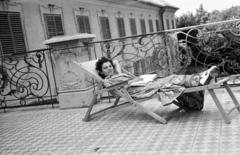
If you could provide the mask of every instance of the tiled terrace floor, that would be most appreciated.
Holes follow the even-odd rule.
[[[6,113],[0,113],[0,154],[4,155],[13,154],[19,155],[36,154],[113,154],[143,154],[172,155],[176,154],[187,155],[203,154],[220,155],[240,155],[240,116],[236,111],[231,114],[232,121],[231,124],[225,124],[210,96],[206,93],[205,106],[202,112],[184,112],[174,115],[171,119],[168,124],[164,125],[160,124],[145,114],[139,111],[133,107],[129,107],[108,115],[98,118],[86,123],[81,121],[86,109],[73,109],[63,110],[47,108],[48,109],[14,110],[10,110]],[[225,108],[232,106],[230,99],[222,90],[218,90],[219,97],[224,103]],[[235,87],[234,91],[238,99],[240,98],[240,88]],[[173,104],[164,111],[172,110],[176,108]]]

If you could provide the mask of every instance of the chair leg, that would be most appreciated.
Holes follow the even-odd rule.
[[[120,99],[120,97],[117,97],[114,103],[114,105],[115,107],[118,103]]]
[[[144,112],[151,116],[152,117],[157,120],[161,123],[166,124],[167,123],[166,119],[165,119],[162,117],[158,115],[150,110],[145,108],[141,105],[135,101],[134,100],[135,103],[134,104]]]
[[[99,95],[95,94],[93,97],[93,98],[88,108],[84,118],[83,117],[83,121],[87,122],[87,120],[88,122],[90,118],[90,114],[94,105],[95,105],[97,101],[97,96]]]
[[[235,105],[235,106],[237,109],[240,114],[240,105],[238,101],[233,93],[231,89],[227,83],[224,83],[224,86],[230,96],[232,100]]]
[[[222,116],[226,124],[230,124],[231,122],[229,118],[223,108],[220,102],[215,93],[213,89],[208,89],[209,92],[214,101]]]
[[[144,112],[160,122],[161,123],[165,124],[167,123],[166,119],[165,119],[162,117],[158,115],[152,111],[148,109],[145,108],[137,102],[132,99],[132,98],[127,91],[128,90],[123,89],[122,91],[124,94],[128,99],[128,101],[135,105]]]

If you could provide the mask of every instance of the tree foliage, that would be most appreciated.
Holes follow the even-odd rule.
[[[176,19],[177,25],[177,27],[182,27],[195,25],[196,21],[195,22],[195,17],[192,13],[188,12],[187,14],[183,14],[183,15]]]
[[[226,9],[222,11],[215,10],[210,13],[205,10],[202,4],[200,4],[199,8],[196,9],[196,13],[195,15],[192,13],[188,12],[188,13],[176,18],[176,23],[178,28],[183,27],[196,25],[213,22],[228,20],[233,19],[239,19],[240,17],[240,6],[234,6],[228,9]]]

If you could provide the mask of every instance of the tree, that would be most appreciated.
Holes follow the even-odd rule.
[[[202,3],[197,10],[196,8],[196,15],[192,15],[194,14],[189,12],[186,14],[184,14],[176,19],[176,23],[178,28],[180,27],[184,27],[189,26],[197,25],[205,23],[209,20],[209,13],[205,10],[204,9]]]
[[[196,23],[197,24],[202,24],[206,23],[209,19],[209,13],[205,10],[204,9],[202,4],[201,3],[198,9],[196,9],[196,21],[195,19]]]
[[[176,19],[176,23],[178,28],[180,27],[184,27],[189,26],[196,25],[195,18],[195,17],[192,13],[188,12],[187,14],[184,14]]]
[[[240,6],[236,6],[232,7],[228,9],[226,9],[222,11],[221,12],[216,10],[211,13],[210,16],[209,22],[214,22],[227,20],[240,18]]]

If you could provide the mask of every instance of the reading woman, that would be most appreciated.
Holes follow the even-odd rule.
[[[202,110],[203,107],[204,95],[202,91],[198,92],[183,94],[184,90],[189,87],[194,87],[208,84],[211,79],[212,79],[214,74],[218,73],[218,69],[216,66],[212,66],[211,68],[203,72],[197,74],[187,75],[178,75],[174,74],[163,78],[157,78],[153,81],[146,84],[142,86],[131,86],[131,83],[127,89],[129,93],[132,97],[137,99],[142,98],[151,97],[158,92],[160,100],[163,104],[167,104],[172,102],[178,106],[186,110]],[[97,61],[96,65],[96,69],[98,73],[104,80],[104,86],[107,87],[129,79],[130,83],[136,80],[136,76],[126,73],[118,73],[114,64],[112,60],[105,57],[103,57]]]

